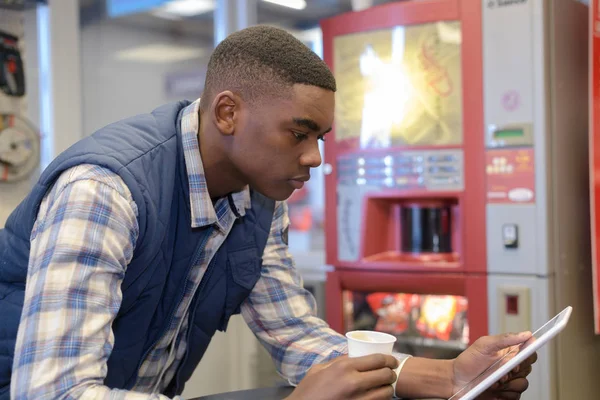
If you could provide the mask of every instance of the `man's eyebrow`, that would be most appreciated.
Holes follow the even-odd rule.
[[[316,132],[320,132],[321,131],[321,127],[314,120],[306,118],[294,118],[293,121],[296,125],[307,128],[311,130]],[[324,132],[322,133],[326,133],[330,131],[331,131],[331,127]]]

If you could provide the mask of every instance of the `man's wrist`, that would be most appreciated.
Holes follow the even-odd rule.
[[[401,398],[434,398],[449,399],[453,394],[453,360],[440,360],[414,357],[406,360],[401,371],[398,375],[395,390],[396,397]]]
[[[396,393],[396,388],[398,381],[399,377],[404,366],[408,359],[413,357],[411,355],[399,354],[391,354],[398,360],[399,364],[398,366],[394,371],[396,375],[396,380],[392,385],[394,392],[394,397],[397,398]]]

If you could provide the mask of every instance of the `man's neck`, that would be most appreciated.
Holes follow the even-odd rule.
[[[238,180],[233,178],[235,175],[228,164],[223,162],[205,162],[205,155],[201,149],[201,154],[204,170],[205,178],[209,195],[214,200],[218,199],[232,193],[241,191],[246,186]]]
[[[212,134],[203,129],[202,125],[200,122],[198,137],[201,158],[203,166],[207,189],[211,198],[215,200],[232,193],[241,191],[246,185],[242,180],[239,173],[232,164],[223,150],[216,134]]]

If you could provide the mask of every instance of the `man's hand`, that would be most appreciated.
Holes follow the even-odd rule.
[[[487,336],[479,339],[453,361],[453,395],[466,384],[483,372],[484,370],[502,357],[515,347],[532,338],[532,334],[528,332],[517,334],[507,334],[496,336]],[[517,367],[477,399],[482,400],[515,400],[520,399],[521,395],[528,387],[528,382],[526,378],[532,371],[532,365],[537,361],[537,354],[534,354]]]
[[[303,399],[320,400],[344,400],[348,399],[359,400],[390,400],[393,395],[392,385],[397,379],[394,369],[398,367],[398,362],[395,357],[379,354],[353,358],[342,356],[326,364],[316,365],[311,368],[307,374],[287,400],[299,400]]]

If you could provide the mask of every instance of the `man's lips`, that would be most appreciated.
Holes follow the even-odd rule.
[[[301,189],[304,185],[304,183],[310,179],[310,175],[304,175],[302,176],[298,176],[293,178],[289,180],[290,184],[296,189]]]

